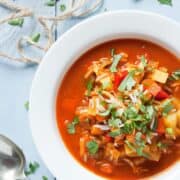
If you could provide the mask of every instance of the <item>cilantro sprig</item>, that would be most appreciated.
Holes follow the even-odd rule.
[[[76,116],[73,120],[72,122],[67,124],[67,130],[69,134],[75,134],[75,127],[79,122],[79,118]]]
[[[88,142],[87,142],[86,146],[88,150],[88,152],[92,155],[96,154],[99,148],[99,146],[97,142],[93,140],[92,140]]]

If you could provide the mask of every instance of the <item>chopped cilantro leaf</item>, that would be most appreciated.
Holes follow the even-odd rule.
[[[117,66],[122,57],[119,53],[118,55],[114,55],[113,57],[113,61],[111,66],[110,67],[110,71],[113,72],[117,72]]]
[[[97,142],[93,140],[88,142],[87,142],[86,146],[88,150],[88,152],[92,155],[96,154],[99,148],[99,146]]]
[[[113,47],[110,51],[112,58],[115,54],[115,49]]]
[[[88,92],[87,91],[87,96],[90,96],[90,94],[93,88],[93,81],[91,80],[89,80],[86,85],[87,90]]]
[[[163,116],[167,116],[168,114],[174,107],[171,102],[171,99],[169,99],[165,101],[162,105],[162,114]]]
[[[125,118],[128,119],[136,118],[138,116],[138,112],[136,108],[133,106],[129,106],[129,107],[125,109],[124,114]]]
[[[140,59],[143,67],[143,70],[147,65],[147,60],[143,54]]]
[[[134,131],[135,127],[135,122],[130,120],[127,120],[124,124],[123,128],[123,132],[127,134],[130,134]]]
[[[79,122],[79,118],[76,116],[73,120],[72,122],[67,124],[67,130],[69,134],[75,134],[75,127]]]
[[[118,136],[122,133],[120,129],[118,129],[111,131],[109,134],[109,136],[114,137]]]
[[[109,119],[108,124],[109,126],[114,128],[118,128],[121,123],[122,123],[120,119],[116,119],[113,118]]]
[[[170,78],[169,76],[169,80],[180,80],[180,69],[177,70],[171,73]]]

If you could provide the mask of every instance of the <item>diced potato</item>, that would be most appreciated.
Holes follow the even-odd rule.
[[[152,75],[152,79],[158,82],[162,83],[166,83],[168,77],[168,73],[161,71],[156,69],[153,73]]]
[[[178,137],[180,136],[180,109],[179,111],[169,114],[168,116],[164,118],[164,123],[166,128],[172,128],[173,130],[174,133],[175,131],[175,136]]]
[[[128,145],[124,144],[125,154],[130,157],[137,157],[138,156],[136,152],[129,148]]]
[[[148,159],[154,161],[158,162],[160,160],[161,154],[161,153],[158,148],[156,144],[152,144],[150,145],[146,145],[144,151],[144,152],[148,154]]]
[[[164,120],[164,124],[166,128],[172,128],[174,131],[176,129],[177,119],[177,113],[175,112],[176,113],[172,113],[165,117]]]
[[[105,150],[105,155],[109,160],[115,162],[113,163],[117,163],[119,159],[120,158],[124,158],[126,155],[123,147],[118,149],[118,150],[116,149],[112,143],[108,143]]]

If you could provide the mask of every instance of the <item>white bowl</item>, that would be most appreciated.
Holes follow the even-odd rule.
[[[66,73],[68,69],[76,59],[90,48],[103,42],[118,38],[132,38],[148,40],[160,45],[169,50],[178,57],[180,57],[180,25],[169,19],[156,14],[139,11],[131,11],[125,10],[114,12],[106,13],[90,18],[75,26],[68,31],[59,38],[50,49],[45,56],[36,73],[32,86],[30,98],[30,109],[29,113],[30,117],[30,124],[34,141],[41,156],[47,166],[56,178],[63,180],[83,179],[90,180],[105,179],[94,174],[83,167],[74,159],[64,145],[58,130],[56,122],[56,100],[57,92],[64,74]],[[168,169],[152,177],[152,179],[170,180],[177,180],[180,176],[180,164],[179,162]]]

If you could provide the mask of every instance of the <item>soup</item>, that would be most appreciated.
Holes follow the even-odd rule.
[[[117,180],[125,179],[130,180],[152,176],[164,170],[177,161],[180,156],[180,65],[180,61],[174,56],[166,50],[152,43],[140,40],[126,39],[108,42],[100,45],[90,50],[79,58],[72,66],[66,74],[62,82],[58,92],[56,109],[59,130],[65,144],[72,155],[86,168],[95,173],[108,179]]]

